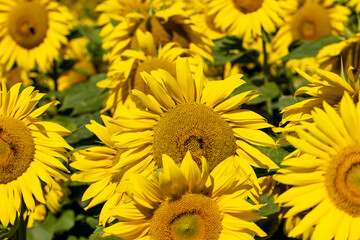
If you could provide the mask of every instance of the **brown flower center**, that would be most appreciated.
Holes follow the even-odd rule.
[[[293,34],[295,40],[304,40],[315,41],[323,37],[331,34],[331,28],[329,14],[327,9],[317,3],[313,2],[309,2],[302,6],[299,11],[295,14],[291,23],[292,34]]]
[[[182,195],[179,199],[164,201],[156,210],[150,222],[150,232],[151,239],[158,240],[168,239],[175,240],[211,240],[218,239],[222,228],[222,218],[216,202],[210,198],[201,194],[188,194],[190,193]]]
[[[26,125],[22,121],[9,117],[0,117],[0,184],[5,184],[17,179],[20,176],[27,170],[34,158],[35,152],[35,146],[32,135],[30,131]]]
[[[140,24],[139,28],[144,31],[148,31],[152,33],[156,47],[157,48],[161,47],[170,42],[176,42],[180,44],[184,48],[188,48],[190,43],[189,34],[185,30],[181,23],[174,22],[170,17],[166,23],[164,21],[155,17],[151,17],[144,21]]]
[[[9,33],[14,40],[22,47],[27,49],[31,49],[41,44],[43,41],[45,39],[48,27],[48,18],[46,9],[39,3],[35,1],[22,1],[12,9],[9,13]]]
[[[337,154],[333,159],[330,164],[326,173],[326,185],[330,198],[338,208],[342,210],[352,216],[356,217],[360,217],[360,145],[355,145],[344,149]]]
[[[201,166],[201,157],[205,157],[209,163],[210,171],[219,163],[228,157],[235,154],[236,147],[234,134],[230,126],[220,115],[216,113],[210,108],[202,104],[194,103],[186,103],[177,106],[166,113],[162,116],[154,130],[153,154],[158,166],[162,167],[161,158],[162,153],[170,156],[176,163],[180,163],[184,157],[187,151],[190,151],[194,160]]]
[[[262,5],[264,1],[265,0],[233,0],[233,2],[236,8],[241,11],[241,12],[245,14],[253,12],[259,9]]]

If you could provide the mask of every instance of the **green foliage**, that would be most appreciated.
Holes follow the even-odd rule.
[[[317,54],[320,49],[327,45],[339,42],[342,40],[339,36],[327,36],[322,38],[317,41],[301,41],[298,47],[296,48],[292,51],[286,56],[282,58],[283,60],[298,59],[312,57],[316,57]]]
[[[215,46],[213,49],[213,53],[215,61],[214,64],[216,66],[223,65],[227,62],[240,62],[247,63],[251,62],[256,61],[256,57],[253,56],[256,55],[256,51],[242,48],[242,41],[239,39],[235,37],[225,37],[223,38],[218,40],[214,40]]]
[[[89,240],[121,240],[124,238],[114,237],[102,237],[100,236],[104,233],[103,228],[102,226],[98,226],[92,234],[90,235]]]
[[[99,74],[92,77],[85,82],[79,83],[64,91],[56,94],[62,101],[62,105],[59,111],[72,110],[70,115],[74,115],[82,113],[92,112],[101,109],[106,96],[106,92],[102,89],[97,87],[96,83],[106,78],[106,74]]]
[[[73,210],[69,209],[63,211],[59,218],[57,218],[50,212],[48,212],[46,217],[44,221],[40,222],[36,221],[34,223],[34,227],[29,229],[27,229],[27,240],[49,240],[53,239],[54,235],[63,232],[68,231],[74,226],[75,222],[75,213]]]

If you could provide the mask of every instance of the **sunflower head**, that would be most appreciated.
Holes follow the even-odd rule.
[[[1,79],[0,106],[0,180],[1,210],[0,221],[4,227],[9,224],[13,224],[21,209],[27,210],[31,212],[35,210],[35,202],[46,204],[44,193],[43,186],[53,187],[55,183],[53,177],[64,180],[68,180],[68,170],[61,161],[67,162],[66,152],[65,148],[72,150],[72,146],[71,148],[61,136],[70,134],[68,130],[53,122],[40,121],[39,116],[50,107],[58,103],[55,101],[33,110],[38,102],[44,95],[34,91],[34,87],[28,87],[19,92],[21,84],[16,84],[8,91],[5,83],[7,79]],[[24,204],[22,207],[22,200]]]
[[[273,0],[210,0],[208,3],[208,10],[207,15],[212,17],[215,28],[220,30],[228,35],[234,35],[243,39],[244,46],[253,42],[258,38],[262,36],[262,29],[267,33],[271,33],[275,32],[277,26],[283,23],[283,10],[280,6],[279,1]]]
[[[103,42],[103,47],[110,50],[108,56],[110,61],[114,61],[117,57],[120,54],[128,48],[138,48],[144,44],[145,39],[140,39],[136,37],[136,31],[149,32],[153,36],[156,49],[172,42],[176,42],[183,48],[189,48],[203,57],[211,61],[213,60],[211,46],[213,46],[212,42],[205,34],[200,31],[194,23],[191,18],[192,11],[185,10],[186,3],[177,2],[171,5],[165,5],[153,13],[145,10],[135,8],[133,12],[124,15],[120,21],[120,23],[114,27],[107,27],[108,25],[104,26],[100,34],[104,37]],[[114,19],[109,14],[108,21]],[[143,4],[150,4],[149,1]]]
[[[219,239],[234,234],[239,237],[246,237],[252,239],[249,233],[261,236],[267,235],[251,221],[259,218],[253,211],[261,206],[248,204],[247,200],[250,187],[249,176],[239,176],[233,156],[220,163],[209,175],[209,169],[206,160],[202,157],[202,169],[193,161],[190,153],[188,152],[179,168],[169,156],[163,155],[163,171],[161,171],[150,180],[138,175],[131,175],[128,193],[133,202],[112,209],[113,214],[120,220],[127,220],[127,222],[121,222],[104,229],[104,236],[114,235],[131,239],[147,236],[153,239]],[[135,224],[140,228],[136,231],[130,231]],[[237,224],[236,231],[232,224]],[[125,212],[132,213],[132,217]],[[232,205],[231,209],[226,207]],[[224,180],[227,184],[222,184]]]
[[[0,24],[5,31],[0,32],[0,52],[1,56],[0,61],[9,70],[15,63],[20,67],[30,70],[37,66],[40,71],[44,72],[49,69],[53,61],[58,59],[61,45],[67,42],[66,36],[69,32],[70,22],[72,17],[65,6],[60,5],[50,0],[41,1],[37,0],[26,1],[22,0],[11,0],[7,1],[1,1],[0,11],[4,13],[4,17],[0,22]]]
[[[335,4],[334,0],[324,1],[315,0],[317,1],[307,0],[301,1],[295,0],[291,0],[286,3],[288,4],[283,4],[285,9],[285,21],[280,28],[273,40],[274,49],[280,53],[280,57],[288,54],[288,48],[293,41],[301,40],[316,41],[325,36],[343,34],[344,30],[344,24],[346,24],[350,10],[346,7]]]
[[[143,79],[141,75],[142,72],[150,72],[154,70],[162,69],[170,73],[172,77],[176,77],[176,61],[177,57],[183,57],[189,59],[195,68],[195,63],[198,64],[197,60],[201,57],[189,49],[182,48],[180,44],[175,42],[170,42],[159,48],[156,47],[154,36],[149,32],[144,32],[139,29],[136,33],[136,39],[139,39],[139,43],[141,43],[138,50],[129,49],[123,52],[111,65],[106,79],[98,83],[97,86],[103,88],[108,88],[108,97],[106,100],[106,107],[102,110],[104,111],[109,109],[112,113],[115,113],[118,106],[124,104],[129,107],[130,106],[131,90],[134,89],[138,90],[146,94],[152,94],[151,90]]]
[[[345,92],[337,109],[323,101],[323,109],[315,108],[311,113],[313,122],[302,122],[300,126],[294,127],[297,137],[288,135],[287,140],[296,148],[299,154],[286,159],[282,163],[286,168],[281,169],[275,177],[277,181],[294,186],[278,197],[276,201],[282,205],[290,208],[285,215],[285,219],[298,215],[302,216],[298,224],[290,231],[289,236],[293,237],[303,234],[307,234],[311,229],[311,239],[317,239],[324,237],[328,239],[351,239],[350,235],[355,239],[359,237],[357,222],[360,216],[360,183],[359,179],[360,173],[360,139],[358,134],[360,119],[360,103],[355,104],[349,94]]]

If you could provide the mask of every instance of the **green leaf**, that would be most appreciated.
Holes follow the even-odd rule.
[[[75,213],[73,210],[69,209],[64,211],[63,211],[61,215],[56,223],[54,227],[54,232],[56,233],[68,231],[75,225]]]
[[[100,236],[104,233],[103,228],[102,226],[98,226],[92,234],[90,235],[89,240],[120,240],[124,238],[114,237],[102,237]]]
[[[280,146],[276,148],[272,148],[268,147],[257,146],[258,150],[259,149],[275,163],[276,163],[279,167],[281,162],[287,155],[291,152],[289,152],[282,147],[284,146]]]
[[[266,204],[265,206],[261,208],[258,212],[258,214],[262,216],[266,216],[268,218],[257,221],[256,222],[256,223],[262,230],[266,232],[268,236],[262,238],[258,237],[255,239],[271,239],[272,235],[277,231],[280,225],[279,215],[280,209],[274,202],[274,198],[273,195],[267,194],[260,196],[260,204]]]
[[[261,95],[258,97],[252,100],[247,103],[249,105],[254,105],[265,102],[269,99],[273,99],[279,96],[281,92],[277,84],[273,82],[268,82],[270,83],[265,83],[263,86],[252,88],[258,91]]]
[[[88,139],[94,136],[94,134],[85,127],[85,125],[90,123],[90,120],[93,120],[99,123],[102,123],[101,116],[102,115],[98,112],[94,112],[96,113],[90,113],[75,117],[69,116],[58,115],[51,119],[51,121],[55,122],[65,127],[71,131],[73,131],[71,135],[65,138],[68,143],[71,144],[75,144],[81,141],[82,140]]]
[[[41,222],[35,221],[34,223],[34,227],[29,229],[27,229],[27,240],[50,240],[53,238],[56,222],[57,220],[55,216],[50,212],[48,212],[46,218]]]
[[[259,212],[259,215],[263,216],[267,216],[271,215],[280,211],[280,209],[277,204],[274,203],[274,196],[268,193],[266,194],[261,196],[260,199],[260,204],[267,204],[261,208]]]
[[[74,27],[74,30],[79,32],[82,35],[86,37],[91,41],[95,43],[100,45],[102,40],[101,39],[99,35],[100,29],[100,28],[92,26],[84,25],[78,25]]]
[[[99,110],[102,106],[106,96],[105,90],[97,87],[96,83],[106,78],[106,74],[100,74],[92,77],[85,82],[79,83],[74,85],[70,88],[61,93],[56,94],[59,96],[63,96],[63,103],[59,111],[64,111],[72,108],[72,115],[94,111]]]
[[[251,50],[245,49],[242,46],[242,41],[239,39],[235,37],[228,36],[214,41],[215,45],[213,49],[214,61],[215,59],[214,66],[223,65],[227,62],[252,62],[257,59],[255,58],[257,57],[251,57],[256,55],[257,54],[255,50]]]
[[[7,227],[5,227],[0,224],[0,239],[4,239],[4,240],[11,237],[17,230],[19,226],[19,222],[17,217],[14,223],[14,226],[11,226],[11,225]]]
[[[286,107],[287,107],[296,103],[297,103],[297,102],[292,95],[282,95],[281,97],[280,95],[279,102],[279,109],[280,111]]]
[[[300,41],[300,46],[291,51],[288,55],[282,58],[284,60],[296,59],[300,59],[310,57],[316,57],[317,54],[319,50],[328,45],[331,44],[339,42],[342,40],[339,36],[335,36],[331,35],[333,36],[327,36],[322,38],[317,41]]]

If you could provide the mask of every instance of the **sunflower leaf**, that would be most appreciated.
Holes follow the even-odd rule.
[[[120,240],[124,238],[116,237],[102,237],[100,236],[104,233],[103,228],[102,226],[98,226],[92,234],[90,235],[89,240]]]
[[[97,87],[96,84],[98,81],[105,79],[106,75],[104,74],[99,74],[92,77],[88,80],[86,82],[78,83],[74,85],[70,88],[61,93],[56,94],[60,97],[63,97],[62,103],[63,103],[59,111],[64,111],[72,108],[72,115],[74,115],[82,113],[86,113],[98,110],[101,108],[106,97],[105,90]]]
[[[300,41],[296,42],[300,45],[293,50],[287,55],[282,58],[284,60],[296,59],[300,59],[310,57],[316,57],[317,54],[320,49],[330,44],[336,43],[341,41],[341,38],[338,36],[327,36],[322,38],[317,41]]]

